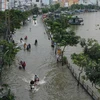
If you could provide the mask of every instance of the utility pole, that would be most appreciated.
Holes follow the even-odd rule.
[[[5,10],[5,19],[6,29],[7,27],[6,32],[4,38],[4,39],[8,40],[8,36],[10,35],[10,17],[9,4],[9,0],[7,0],[8,7],[9,8]]]
[[[98,9],[98,0],[96,0],[96,5]]]
[[[31,9],[32,11],[32,0],[30,0]]]

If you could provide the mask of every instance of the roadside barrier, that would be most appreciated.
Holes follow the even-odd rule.
[[[91,97],[93,100],[100,100],[100,99],[96,94],[85,82],[80,79],[80,81],[79,81],[78,76],[71,65],[68,63],[67,66],[70,71],[75,79],[76,79],[79,83],[84,89]]]
[[[78,80],[76,81],[80,83],[79,84],[83,87],[81,88],[85,88],[83,89],[90,95],[93,100],[100,100],[100,99],[96,94],[85,82],[80,79],[80,81],[79,81],[78,76],[74,70],[74,68],[68,63],[67,62],[67,66],[70,71],[75,79]],[[50,36],[50,32],[49,34],[47,27],[43,21],[45,29],[45,30],[48,36]]]

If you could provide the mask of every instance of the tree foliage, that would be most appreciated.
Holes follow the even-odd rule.
[[[76,46],[79,42],[80,37],[75,34],[75,32],[71,31],[73,30],[67,31],[67,28],[69,28],[68,19],[68,17],[66,16],[60,16],[60,18],[58,19],[48,19],[44,22],[48,25],[46,26],[49,26],[49,30],[52,34],[53,36],[52,40],[56,42],[58,46],[59,45],[61,47],[63,47],[62,53],[62,57],[63,59],[63,55],[64,53],[65,47],[69,45],[70,46]],[[62,60],[62,64],[63,66],[63,62]]]
[[[1,42],[0,40],[0,45],[3,46],[3,51],[1,55],[0,55],[3,59],[3,63],[6,65],[9,65],[10,66],[14,60],[15,56],[20,49],[15,47],[15,44],[14,44],[10,42],[10,43],[4,40],[2,40]]]
[[[71,10],[78,9],[95,9],[96,6],[94,5],[89,4],[89,5],[77,4],[73,4],[70,8]]]
[[[74,53],[71,57],[72,57],[73,63],[80,67],[82,70],[79,71],[81,71],[80,74],[81,74],[83,70],[83,68],[86,74],[86,78],[90,80],[92,83],[93,84],[95,84],[95,87],[98,88],[97,85],[99,85],[100,87],[100,77],[99,79],[100,75],[100,46],[97,41],[92,39],[88,39],[87,41],[84,39],[82,39],[81,43],[80,43],[83,48],[83,53],[77,54]],[[80,75],[79,76],[80,78]]]
[[[10,87],[6,84],[4,84],[1,86],[0,93],[2,96],[1,95],[0,100],[15,100],[15,96],[14,95],[9,88]]]
[[[10,18],[10,30],[13,34],[15,30],[15,29],[19,29],[21,26],[21,22],[24,22],[28,17],[31,13],[30,11],[20,12],[22,11],[18,10],[10,9],[12,10],[0,11],[0,34],[1,34],[5,33],[6,29],[8,24],[7,24],[5,19],[6,19],[7,16],[11,17]],[[9,15],[5,14],[8,12],[9,12]]]
[[[38,15],[39,11],[39,9],[35,3],[33,10],[32,8],[32,14],[34,14]]]
[[[100,46],[97,41],[92,39],[88,39],[87,42],[85,39],[84,44],[84,46],[82,46],[82,43],[81,46],[83,47],[84,53],[85,54],[89,56],[90,58],[98,63],[100,58]]]
[[[50,8],[45,7],[47,8],[42,8],[42,13],[48,13],[49,9]]]

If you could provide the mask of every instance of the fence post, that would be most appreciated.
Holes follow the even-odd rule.
[[[73,76],[74,74],[74,68],[72,72],[73,72]]]
[[[92,92],[92,98],[93,96],[93,90]]]
[[[87,92],[88,90],[88,84],[87,86]]]

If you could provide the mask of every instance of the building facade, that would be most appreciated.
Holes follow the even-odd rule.
[[[0,0],[0,9],[1,11],[5,11],[6,9],[10,9],[14,8],[15,4],[15,0],[9,0],[9,2],[6,0]]]
[[[73,4],[78,4],[79,0],[53,0],[52,4],[60,3],[60,6],[63,7],[67,7],[72,5]]]
[[[79,0],[79,4],[87,5],[90,4],[95,5],[99,5],[100,7],[100,0]]]
[[[0,9],[1,11],[5,11],[5,9],[8,9],[8,4],[7,0],[0,0]]]
[[[79,2],[79,0],[68,0],[68,6],[70,6],[74,4],[78,4]]]
[[[42,2],[42,0],[32,0],[32,3],[35,4],[40,8],[41,8]]]

